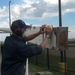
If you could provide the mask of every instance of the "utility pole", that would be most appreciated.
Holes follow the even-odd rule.
[[[11,0],[9,2],[9,26],[11,26],[11,17],[10,6]]]
[[[58,2],[59,6],[58,4],[59,10],[59,27],[62,27],[62,20],[61,9],[61,0],[58,0]],[[61,58],[60,62],[61,62],[65,61],[63,59],[63,51],[60,51],[60,58],[61,56],[60,60]]]
[[[66,64],[66,50],[62,50],[64,51],[60,50],[60,65],[62,65],[60,68],[64,69],[63,68],[62,66],[64,65],[65,67],[64,66],[65,74],[66,75],[66,67],[67,69]],[[58,0],[59,4],[58,7],[59,5],[59,27],[62,27],[62,20],[61,7],[61,0]]]
[[[62,27],[62,20],[61,9],[61,0],[59,0],[59,26]]]

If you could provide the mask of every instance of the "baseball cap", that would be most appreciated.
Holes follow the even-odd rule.
[[[12,22],[12,26],[16,26],[20,28],[25,28],[26,29],[31,27],[27,25],[26,26],[25,22],[19,19],[20,20],[17,20]]]

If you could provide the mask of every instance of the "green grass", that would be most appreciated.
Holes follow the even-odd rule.
[[[64,73],[57,72],[50,70],[47,69],[42,67],[31,64],[29,64],[29,71],[32,73],[42,72],[49,71],[53,73],[52,75],[64,75]],[[51,75],[50,73],[49,75]]]
[[[68,43],[71,43],[69,44],[74,43],[75,43],[75,38],[73,39],[68,39]]]
[[[60,57],[55,55],[49,55],[50,69],[52,69],[53,71],[59,71],[59,69],[58,69],[59,67],[58,67],[58,62],[60,62]],[[47,57],[46,56],[48,56],[46,54],[43,55],[43,54],[38,56],[38,62],[40,62],[38,63],[39,66],[43,67],[39,69],[39,67],[38,68],[37,70],[35,69],[36,67],[33,68],[35,70],[35,73],[36,71],[41,71],[42,70],[42,68],[44,68],[44,66],[47,67]],[[69,71],[67,73],[70,75],[72,74],[72,75],[75,75],[75,58],[67,58],[67,68],[68,70],[74,71],[74,72],[71,72],[71,74],[69,74],[70,72]],[[30,60],[33,64],[36,64],[36,60],[35,60],[35,57],[33,57]],[[54,72],[55,73],[55,75],[60,75],[60,73],[59,72]],[[56,69],[55,67],[57,67]],[[44,65],[44,64],[46,64]],[[56,74],[56,73],[58,73]],[[72,73],[73,73],[73,74]]]
[[[41,67],[31,64],[29,64],[29,68],[30,72],[35,72],[44,71],[45,69]]]

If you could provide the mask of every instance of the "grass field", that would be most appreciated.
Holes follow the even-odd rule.
[[[49,55],[49,61],[50,69],[53,71],[55,71],[55,75],[57,73],[57,75],[60,75],[60,74],[63,75],[60,73],[59,72],[59,68],[58,64],[60,61],[60,57],[56,55]],[[71,75],[75,75],[75,58],[69,58],[65,59],[67,60],[67,68],[68,72],[66,72],[70,75],[73,74]],[[47,68],[47,57],[46,56],[48,55],[44,54],[46,55],[41,54],[43,55],[39,55],[38,58],[38,66],[42,67],[43,68]],[[33,64],[36,64],[36,59],[35,58],[37,57],[32,57],[30,60],[30,62],[33,62]],[[39,68],[39,70],[40,70],[40,69]],[[35,71],[36,71],[36,70],[35,69]],[[57,71],[58,72],[56,72],[56,71]],[[59,74],[58,74],[58,73],[59,73]]]
[[[35,73],[36,74],[38,72],[43,72],[48,71],[52,73],[53,74],[47,74],[50,75],[64,75],[64,73],[52,71],[53,70],[49,70],[45,68],[42,68],[42,67],[31,64],[29,64],[29,72],[31,73]]]

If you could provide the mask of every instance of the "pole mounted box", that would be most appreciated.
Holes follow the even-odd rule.
[[[68,27],[55,27],[52,33],[48,39],[48,43],[46,47],[53,50],[62,50],[68,47]]]
[[[52,34],[50,34],[48,38],[48,42],[46,46],[46,48],[50,49],[51,50],[62,50],[68,47],[68,27],[54,27],[53,30]],[[42,34],[38,36],[34,39],[30,41],[29,42],[39,45],[40,45],[43,40],[46,36],[45,34]],[[38,32],[40,29],[40,27],[34,27],[36,28],[32,27],[31,29],[26,32],[26,35],[28,35]]]

